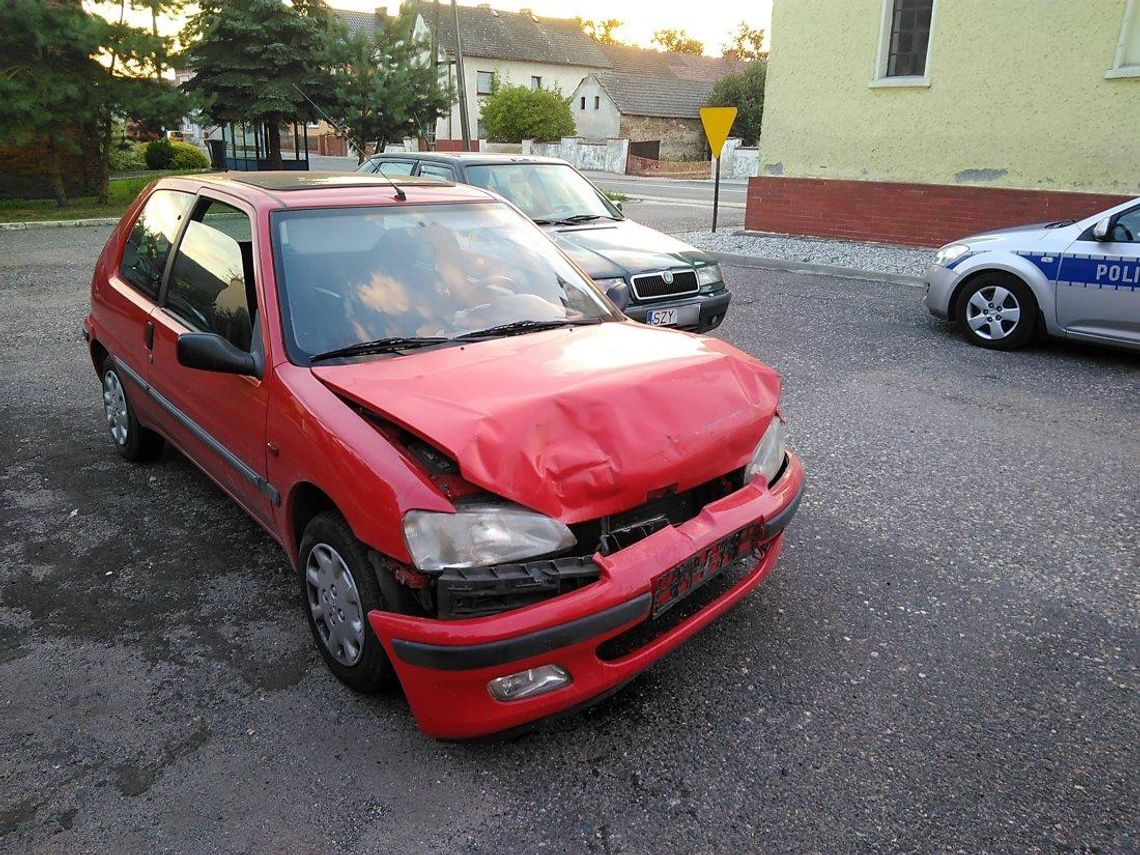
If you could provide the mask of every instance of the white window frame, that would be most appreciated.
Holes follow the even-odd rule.
[[[1135,0],[1126,0],[1125,8],[1114,56],[1112,68],[1106,70],[1104,75],[1105,79],[1140,77],[1140,64],[1124,65],[1126,43],[1130,26],[1135,22],[1140,27],[1140,4]]]
[[[882,0],[879,40],[873,79],[867,84],[871,88],[930,88],[932,48],[936,31],[936,20],[939,0],[933,0],[932,4],[930,30],[923,76],[887,76],[893,15],[894,0]]]

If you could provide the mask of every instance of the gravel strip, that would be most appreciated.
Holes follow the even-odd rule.
[[[679,239],[699,248],[711,251],[828,265],[877,272],[919,277],[924,274],[931,261],[933,250],[884,244],[838,240],[817,239],[761,234],[710,233],[706,230],[676,235]]]

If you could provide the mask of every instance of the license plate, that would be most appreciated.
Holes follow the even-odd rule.
[[[678,308],[667,308],[663,309],[651,310],[647,312],[646,321],[647,325],[677,325],[678,321]]]
[[[759,547],[764,533],[764,524],[757,521],[725,537],[656,577],[652,584],[653,605],[652,618],[657,617],[721,573],[727,566]]]

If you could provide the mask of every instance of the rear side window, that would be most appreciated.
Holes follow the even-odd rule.
[[[218,333],[241,350],[250,351],[254,318],[256,314],[256,294],[254,285],[251,225],[248,215],[236,208],[217,201],[206,201],[188,224],[174,260],[165,298],[165,308],[189,326],[200,331]]]
[[[189,210],[194,198],[193,194],[172,190],[157,190],[150,196],[134,226],[126,244],[119,272],[123,279],[153,299],[157,298],[161,280],[176,232],[182,219]]]
[[[436,164],[421,162],[420,175],[426,177],[437,178],[449,181],[454,180],[454,175],[450,167]]]

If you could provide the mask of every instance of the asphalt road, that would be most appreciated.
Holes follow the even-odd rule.
[[[594,183],[603,189],[627,194],[631,198],[650,198],[711,206],[714,192],[713,182],[709,180],[688,180],[618,175],[591,171],[586,173]],[[722,179],[720,200],[726,207],[743,206],[746,200],[746,182],[742,180],[732,180]]]
[[[1138,839],[1137,650],[1140,362],[1126,353],[1049,343],[1015,355],[973,349],[924,312],[912,287],[730,268],[736,301],[720,334],[783,371],[792,437],[808,468],[810,483],[779,568],[760,589],[701,636],[601,705],[524,737],[456,744],[421,737],[400,696],[357,697],[330,677],[312,647],[285,559],[264,534],[176,452],[144,467],[121,462],[104,432],[98,388],[79,333],[93,261],[106,228],[0,233],[0,849],[11,851],[310,851],[335,847],[349,852],[1125,851]]]

